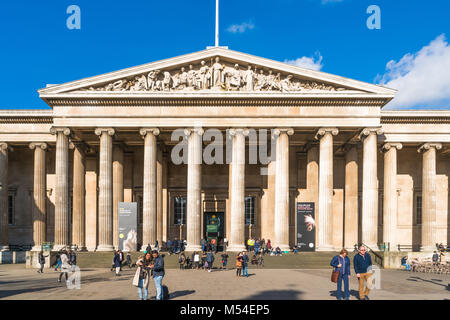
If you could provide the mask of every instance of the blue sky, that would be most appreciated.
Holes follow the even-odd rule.
[[[390,108],[409,108],[450,109],[450,47],[447,39],[450,35],[450,0],[423,1],[408,0],[221,0],[220,19],[221,45],[227,45],[231,49],[271,59],[304,65],[326,72],[372,83],[379,83],[400,89],[398,96]],[[168,1],[140,0],[117,1],[113,0],[61,0],[29,1],[15,0],[2,3],[0,7],[0,65],[2,72],[0,83],[0,108],[47,108],[46,104],[40,100],[36,91],[48,84],[62,83],[201,50],[214,43],[215,0]],[[81,10],[81,30],[69,30],[66,26],[68,5],[78,5]],[[368,7],[375,4],[381,8],[381,30],[369,30],[366,25]]]

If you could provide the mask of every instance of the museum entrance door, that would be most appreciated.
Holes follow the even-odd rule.
[[[206,239],[210,242],[212,241],[216,243],[218,247],[217,248],[218,252],[223,250],[223,245],[224,233],[225,227],[224,212],[204,212],[204,227],[203,234]]]

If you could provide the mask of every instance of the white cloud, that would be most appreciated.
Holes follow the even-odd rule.
[[[300,58],[298,58],[294,60],[285,60],[284,62],[292,65],[302,67],[304,68],[318,71],[322,69],[323,65],[322,62],[323,58],[321,54],[318,52],[312,57],[308,57],[304,56]]]
[[[228,32],[235,33],[243,33],[247,31],[247,30],[251,30],[255,28],[255,27],[254,23],[250,21],[251,22],[244,22],[240,24],[236,24],[230,25],[227,29]]]
[[[375,81],[381,84],[399,90],[395,98],[388,106],[388,108],[408,108],[420,106],[423,107],[437,107],[442,108],[444,105],[450,108],[450,46],[446,39],[444,33],[432,41],[429,45],[425,46],[416,53],[407,53],[397,62],[393,60],[389,61],[386,66],[386,73],[383,75],[378,75]]]

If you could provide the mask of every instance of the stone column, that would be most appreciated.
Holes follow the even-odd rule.
[[[337,128],[320,128],[315,137],[316,139],[320,139],[319,154],[319,193],[318,220],[316,216],[316,223],[318,230],[318,238],[316,250],[319,251],[333,251],[332,216],[333,183],[333,136],[336,136],[339,132]]]
[[[418,152],[423,154],[422,167],[422,236],[421,251],[431,251],[436,250],[436,238],[435,234],[436,232],[436,150],[442,149],[442,144],[438,143],[424,143],[418,150]]]
[[[33,217],[33,239],[34,245],[31,251],[39,251],[42,249],[42,245],[46,240],[46,221],[47,217],[46,212],[46,155],[47,143],[30,143],[29,147],[34,151],[34,174],[33,197],[32,215]]]
[[[358,243],[358,159],[357,146],[353,144],[349,144],[344,148],[346,152],[345,157],[345,198],[344,202],[345,208],[344,231],[345,229],[344,238],[344,247],[349,250],[354,250],[354,245]]]
[[[56,174],[55,197],[55,237],[53,249],[54,251],[58,251],[70,245],[69,236],[69,179],[68,175],[69,159],[69,137],[71,133],[70,128],[52,128],[51,133],[56,135],[56,163],[55,170]]]
[[[202,218],[202,196],[201,192],[202,188],[202,141],[203,129],[194,128],[196,129],[186,129],[185,134],[188,140],[188,166],[187,195],[187,244],[186,251],[201,251],[200,241],[202,236],[201,224]]]
[[[113,202],[112,169],[112,151],[113,147],[112,142],[115,130],[111,128],[97,128],[94,133],[100,137],[99,173],[99,204],[98,227],[99,243],[96,251],[111,251],[114,249],[113,244]]]
[[[113,148],[113,244],[115,249],[118,249],[119,243],[118,230],[119,226],[118,211],[119,202],[124,202],[124,173],[123,169],[124,159],[124,153],[121,144],[116,144]]]
[[[382,135],[382,130],[379,128],[366,128],[361,131],[359,138],[363,141],[363,174],[362,207],[362,217],[361,221],[362,231],[362,242],[367,246],[375,250],[378,248],[377,240],[378,236],[378,190],[377,167],[377,135]]]
[[[8,225],[8,144],[1,142],[0,145],[0,251],[9,251]]]
[[[273,130],[273,138],[276,139],[276,159],[275,166],[276,164],[275,187],[275,207],[274,224],[275,240],[273,244],[274,247],[278,246],[283,251],[290,249],[289,244],[289,136],[294,135],[294,130],[291,128],[282,128]]]
[[[230,231],[228,251],[241,251],[245,249],[245,158],[245,138],[248,134],[248,129],[230,129],[229,132],[232,139],[232,168],[230,178],[231,176],[231,194]]]
[[[398,251],[397,235],[397,180],[397,151],[402,149],[402,143],[385,143],[382,148],[384,152],[384,172],[383,195],[383,242],[389,243],[390,251]]]
[[[73,159],[73,180],[72,221],[72,244],[77,245],[80,250],[84,250],[86,248],[85,217],[85,202],[86,188],[85,183],[86,167],[84,146],[80,143],[72,142],[69,147],[74,150]]]
[[[160,132],[158,128],[144,128],[140,130],[140,132],[144,139],[144,161],[143,196],[143,237],[142,250],[145,250],[149,243],[152,247],[155,245],[157,238],[157,147],[156,136],[158,136]]]

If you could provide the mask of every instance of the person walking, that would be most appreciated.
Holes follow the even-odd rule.
[[[159,251],[159,243],[157,239],[154,247],[155,250]]]
[[[40,269],[36,272],[39,273],[43,273],[43,271],[45,264],[45,258],[49,256],[50,255],[44,256],[43,250],[42,249],[39,253],[38,258],[38,262],[40,265]]]
[[[334,271],[339,273],[337,284],[337,300],[342,300],[342,280],[344,283],[344,300],[349,300],[350,295],[349,291],[349,287],[350,267],[350,260],[348,257],[348,252],[346,249],[342,249],[338,255],[333,257],[330,263],[331,266],[334,267]]]
[[[248,277],[248,266],[249,258],[246,251],[244,251],[242,257],[242,262],[243,276]]]
[[[222,259],[222,269],[226,269],[229,255],[228,255],[226,251],[221,255]]]
[[[144,250],[148,253],[151,253],[151,249],[152,251],[150,244],[147,244],[146,250]]]
[[[180,270],[184,270],[184,266],[186,261],[186,258],[184,253],[181,253],[178,260],[179,265],[180,269]]]
[[[202,252],[205,252],[206,245],[206,241],[205,238],[202,238],[200,242],[201,246]]]
[[[433,265],[437,265],[439,260],[439,256],[437,252],[435,250],[432,256],[432,259]]]
[[[199,252],[194,252],[194,254],[193,261],[196,269],[199,270],[200,264],[200,257],[198,253]]]
[[[61,252],[58,252],[56,256],[56,266],[54,270],[57,271],[59,270],[57,269],[61,267]]]
[[[353,260],[354,268],[356,275],[359,281],[359,296],[360,300],[369,300],[368,296],[370,291],[369,285],[369,281],[372,274],[368,272],[372,265],[371,256],[365,251],[367,251],[364,246],[360,246],[359,250],[359,254],[355,255]]]
[[[59,275],[58,282],[61,283],[61,280],[64,274],[66,281],[67,285],[69,281],[68,278],[68,273],[70,270],[69,257],[68,259],[67,252],[65,251],[63,251],[60,256],[61,260],[61,271]]]
[[[77,257],[75,251],[71,250],[70,249],[69,258],[69,262],[71,266],[72,272],[74,272],[77,264]]]
[[[206,261],[208,265],[207,270],[208,268],[208,272],[211,272],[212,271],[213,263],[215,259],[214,255],[212,251],[209,251],[206,257]]]
[[[118,250],[120,263],[120,271],[122,271],[122,265],[124,260],[124,256],[122,250]]]
[[[156,300],[162,300],[163,298],[163,294],[162,281],[165,274],[164,265],[164,260],[162,256],[161,255],[160,256],[158,251],[154,250],[152,252],[153,260],[153,264],[149,266],[152,270],[151,274],[154,280],[156,289],[157,289]]]
[[[120,276],[119,275],[121,267],[120,252],[116,252],[115,256],[114,257],[114,264],[115,272],[116,276]]]
[[[132,261],[130,252],[127,252],[126,259],[126,263],[127,265],[131,270],[132,266]]]
[[[148,294],[149,278],[150,278],[149,274],[150,266],[152,262],[152,256],[149,252],[144,257],[140,256],[136,264],[137,268],[135,275],[133,279],[133,285],[137,287],[140,300],[148,300]]]
[[[242,265],[242,252],[241,252],[237,255],[236,260],[236,275],[237,277],[241,277]]]

